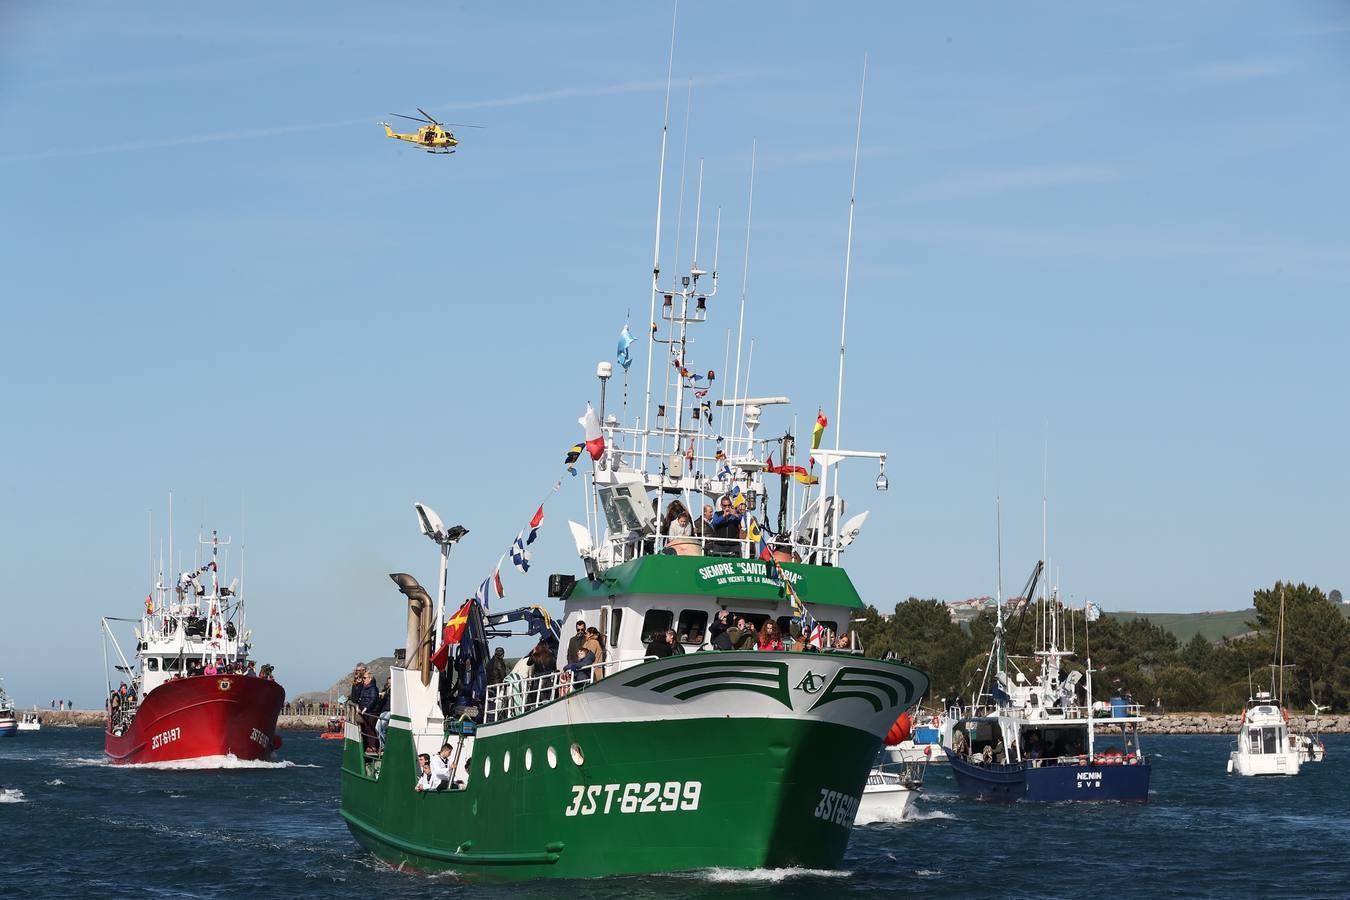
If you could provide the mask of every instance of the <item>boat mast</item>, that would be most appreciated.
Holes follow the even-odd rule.
[[[1279,661],[1278,690],[1277,697],[1281,709],[1284,703],[1283,686],[1284,654],[1284,641],[1285,637],[1284,626],[1285,600],[1285,588],[1281,583],[1280,594],[1279,623]]]
[[[646,470],[650,433],[650,415],[652,388],[652,367],[655,348],[656,308],[657,297],[659,292],[661,221],[663,198],[664,172],[667,144],[671,85],[678,13],[678,0],[675,1],[672,19],[672,34],[669,54],[665,106],[663,121],[658,182],[658,191],[649,320],[646,387],[643,423],[643,445],[641,449],[642,469]]]
[[[996,496],[996,527],[997,563],[998,567],[996,593],[996,640],[997,644],[996,679],[1004,674],[1006,666],[1005,646],[1003,642],[1004,620],[1002,598],[1002,557],[1001,534],[1001,498]]]
[[[736,363],[732,394],[732,401],[741,400],[740,387],[741,356],[743,343],[744,321],[748,281],[748,264],[750,256],[750,244],[756,162],[757,140],[752,140],[752,151],[747,208],[745,245],[744,250],[743,271],[737,341]],[[742,411],[738,409],[733,415],[732,434],[739,434]]]
[[[859,165],[861,130],[863,115],[865,88],[869,58],[865,52],[862,76],[860,86],[849,206],[841,319],[841,329],[839,363],[834,427],[835,449],[841,449],[841,432],[842,398],[844,379],[845,343],[850,273],[857,177]],[[838,504],[838,476],[835,482],[836,509]]]

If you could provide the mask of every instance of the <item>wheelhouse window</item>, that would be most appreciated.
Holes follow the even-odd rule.
[[[149,657],[146,661],[146,667],[148,671],[158,671],[159,667],[159,659],[154,657]]]
[[[620,627],[622,619],[623,610],[620,608],[614,608],[611,612],[611,616],[609,632],[609,646],[612,648],[617,648],[619,644],[620,634]]]
[[[681,612],[678,619],[677,632],[677,638],[682,642],[692,644],[702,644],[706,638],[708,621],[708,613],[704,610],[694,610],[686,609]]]
[[[669,610],[653,609],[647,611],[644,617],[641,635],[641,641],[645,644],[650,641],[658,633],[662,634],[670,628],[673,621],[673,613]]]

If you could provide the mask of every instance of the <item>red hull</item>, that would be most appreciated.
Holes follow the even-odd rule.
[[[113,764],[141,764],[231,755],[241,760],[268,760],[280,743],[275,727],[285,696],[284,689],[274,680],[236,675],[183,677],[163,684],[146,696],[130,725],[121,736],[105,729],[105,751]]]

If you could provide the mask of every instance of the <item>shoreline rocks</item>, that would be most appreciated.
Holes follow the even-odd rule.
[[[1179,712],[1150,715],[1148,721],[1141,726],[1141,732],[1153,734],[1225,734],[1236,735],[1241,723],[1241,713],[1219,714],[1198,712],[1188,713]],[[1321,733],[1350,733],[1350,715],[1331,715],[1321,717],[1318,729]],[[1297,733],[1307,733],[1313,717],[1309,715],[1290,715],[1289,720],[1290,729]]]

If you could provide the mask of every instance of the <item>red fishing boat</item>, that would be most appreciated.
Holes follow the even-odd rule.
[[[250,658],[251,632],[246,628],[239,579],[222,587],[221,541],[214,531],[210,540],[200,542],[210,548],[210,560],[192,572],[181,574],[171,589],[160,576],[139,620],[103,617],[104,632],[117,657],[118,684],[109,679],[104,751],[113,764],[138,764],[183,761],[228,765],[233,760],[269,760],[282,742],[275,729],[286,692],[271,676],[271,666],[258,667]],[[136,649],[133,661],[124,654],[110,623],[132,623]]]

